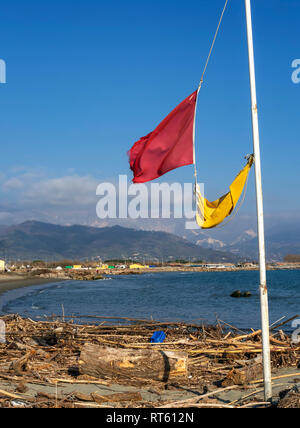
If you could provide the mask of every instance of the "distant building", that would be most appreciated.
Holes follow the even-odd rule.
[[[1,272],[5,271],[5,261],[4,260],[0,260],[0,271],[3,271]]]
[[[130,269],[142,269],[149,268],[149,266],[144,266],[140,264],[132,264],[131,266],[130,264]]]
[[[80,265],[74,265],[73,268],[74,270],[78,270],[82,269],[82,266]]]
[[[109,266],[107,265],[103,265],[99,266],[95,269],[100,270],[108,270],[109,268]]]
[[[119,269],[126,269],[126,265],[117,265],[116,268]]]
[[[220,264],[201,264],[203,265],[198,265],[197,266],[195,265],[191,267],[199,267],[205,269],[226,269],[227,267],[226,265]]]
[[[248,263],[244,263],[242,266],[245,268],[256,268],[258,265],[252,262]]]

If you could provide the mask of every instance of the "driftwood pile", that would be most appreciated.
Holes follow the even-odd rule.
[[[99,318],[99,325],[81,325],[73,319],[66,321],[60,318],[50,321],[39,322],[13,315],[0,318],[6,325],[6,343],[0,345],[0,407],[18,407],[18,403],[33,407],[88,407],[91,403],[103,407],[109,407],[109,403],[118,403],[122,407],[223,407],[211,401],[215,394],[221,391],[238,388],[248,390],[250,398],[252,390],[262,386],[262,367],[261,360],[262,348],[260,331],[254,331],[249,334],[243,334],[236,329],[220,321],[217,326],[209,327],[197,324],[171,323],[161,323],[147,320],[115,319]],[[280,328],[283,324],[273,325],[271,332],[272,367],[294,367],[296,372],[300,364],[300,346],[292,343],[290,338]],[[196,398],[178,402],[145,402],[138,390],[146,389],[153,391],[159,396],[160,392],[167,390],[187,390],[198,391]],[[116,384],[136,387],[138,392],[114,394],[105,397],[97,394],[85,394],[80,391],[79,385],[109,385]],[[74,385],[73,393],[62,397],[38,391],[34,397],[27,395],[28,385],[55,386],[64,384]],[[150,340],[154,332],[162,329],[166,334],[166,340],[161,344],[151,344]],[[1,385],[17,385],[14,391]],[[235,407],[245,406],[245,401]],[[299,395],[295,394],[299,402]]]

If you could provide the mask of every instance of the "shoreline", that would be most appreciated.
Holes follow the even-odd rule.
[[[31,277],[18,275],[10,276],[8,275],[4,277],[0,277],[0,298],[7,292],[31,286],[35,286],[54,283],[59,282],[65,281],[67,279],[57,278],[49,278]]]
[[[0,274],[0,298],[6,292],[27,287],[48,284],[67,281],[80,281],[83,279],[76,279],[69,276],[63,276],[60,274],[53,273],[48,276],[47,275],[39,276],[33,276],[21,274]],[[206,269],[194,267],[181,266],[183,267],[160,267],[153,269],[148,269],[132,270],[128,269],[124,270],[104,270],[100,273],[105,276],[110,275],[112,276],[141,275],[149,273],[170,273],[174,272],[199,273],[209,273],[240,272],[259,271],[259,268],[247,268],[225,269]],[[298,266],[294,268],[268,268],[268,271],[275,271],[300,270]]]

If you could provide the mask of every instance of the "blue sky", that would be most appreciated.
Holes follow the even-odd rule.
[[[0,122],[2,155],[0,159],[0,223],[32,218],[72,222],[74,211],[78,212],[78,221],[86,223],[84,205],[91,207],[88,219],[94,216],[95,187],[100,180],[115,180],[119,174],[130,174],[126,153],[135,141],[152,130],[179,102],[196,89],[224,1],[220,0],[155,1],[49,0],[11,0],[2,4],[0,20],[1,49],[0,56],[7,63],[7,85],[0,85]],[[300,217],[299,189],[300,85],[292,82],[292,61],[300,57],[299,29],[300,5],[299,0],[252,0],[262,154],[263,180],[266,215]],[[206,197],[214,199],[227,191],[229,185],[244,163],[243,157],[252,151],[249,80],[244,4],[243,0],[230,0],[200,98],[197,125],[197,160],[200,180],[206,184]],[[172,172],[163,180],[184,182],[192,180],[193,167],[185,167]],[[254,181],[252,176],[246,203],[240,214],[255,216],[255,202]]]

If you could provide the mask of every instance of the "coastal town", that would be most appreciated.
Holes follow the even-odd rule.
[[[122,261],[107,261],[103,263],[91,262],[86,261],[82,262],[61,261],[61,262],[28,261],[13,263],[7,263],[3,260],[0,260],[0,281],[6,279],[17,277],[30,277],[51,278],[81,280],[97,280],[101,279],[106,275],[135,275],[152,272],[225,272],[252,271],[259,270],[259,265],[255,262],[248,262],[235,264],[227,263],[193,263],[181,261],[176,262],[145,263]],[[267,264],[267,270],[295,270],[300,269],[300,262],[296,261],[292,262],[275,262]]]

